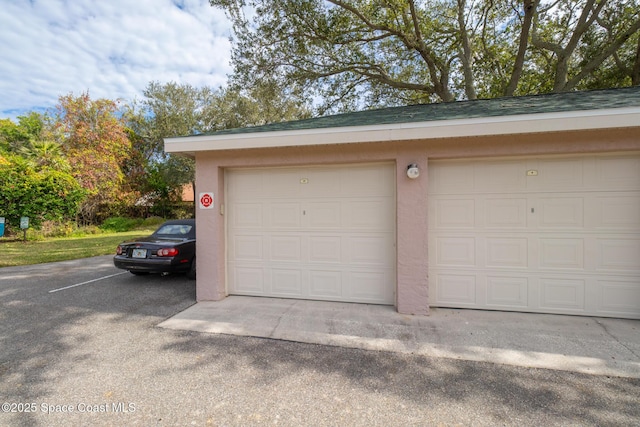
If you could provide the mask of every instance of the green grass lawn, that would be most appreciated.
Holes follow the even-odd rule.
[[[138,230],[127,232],[93,235],[85,237],[53,238],[49,238],[42,240],[22,242],[14,240],[10,241],[5,238],[0,238],[0,267],[27,265],[76,259],[101,255],[115,254],[115,249],[120,242],[151,234],[155,228],[147,230]]]

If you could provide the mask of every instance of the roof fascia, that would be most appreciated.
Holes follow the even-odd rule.
[[[183,137],[165,138],[165,151],[171,153],[193,153],[201,151],[213,151],[237,149],[266,148],[319,145],[414,140],[533,133],[636,127],[640,127],[640,107],[625,107],[621,108],[517,115],[388,124],[264,132],[213,135],[199,135]]]

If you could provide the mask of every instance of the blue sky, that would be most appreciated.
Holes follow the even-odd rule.
[[[88,90],[92,98],[122,99],[128,101],[141,97],[142,91],[150,81],[188,83],[192,85],[217,87],[225,84],[230,71],[230,25],[221,10],[212,8],[206,0],[0,0],[0,118],[13,118],[30,110],[39,110],[55,107],[59,96],[71,93],[78,95]]]

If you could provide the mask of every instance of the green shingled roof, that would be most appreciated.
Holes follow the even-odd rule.
[[[626,88],[548,94],[516,97],[510,97],[405,106],[355,112],[296,121],[274,123],[261,126],[224,130],[208,134],[213,135],[239,134],[331,128],[436,121],[529,114],[562,112],[629,107],[640,107],[640,85]]]

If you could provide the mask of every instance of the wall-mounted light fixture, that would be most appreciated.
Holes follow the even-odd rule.
[[[408,165],[407,170],[407,174],[408,178],[413,179],[415,179],[419,177],[420,172],[417,163],[413,163]]]

